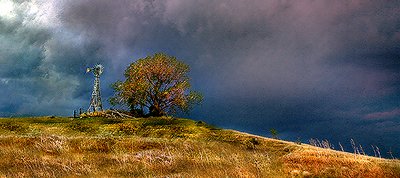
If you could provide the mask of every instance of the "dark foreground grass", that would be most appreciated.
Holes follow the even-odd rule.
[[[0,177],[400,177],[400,162],[396,160],[389,160],[357,155],[309,146],[304,144],[300,145],[290,142],[265,138],[229,130],[218,129],[203,122],[165,117],[140,119],[113,119],[101,117],[78,119],[55,117],[37,117],[28,118],[0,119],[0,164]]]

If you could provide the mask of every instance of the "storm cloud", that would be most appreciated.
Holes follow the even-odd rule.
[[[268,129],[275,128],[283,139],[295,140],[300,137],[304,142],[309,138],[329,139],[333,142],[347,142],[351,137],[366,145],[374,144],[386,149],[400,150],[400,122],[398,112],[400,108],[400,72],[400,3],[396,1],[314,1],[310,0],[296,1],[232,1],[228,0],[210,1],[174,0],[164,1],[160,0],[74,1],[19,1],[1,0],[1,5],[8,1],[8,11],[0,14],[0,90],[5,97],[0,98],[0,111],[4,116],[15,115],[35,115],[54,114],[69,115],[73,109],[87,106],[92,84],[91,76],[85,73],[85,68],[101,62],[106,68],[102,81],[102,91],[105,99],[113,94],[109,86],[114,80],[123,79],[123,72],[127,65],[137,59],[158,52],[164,52],[183,60],[190,65],[193,88],[203,93],[206,101],[187,117],[206,121],[219,126],[268,136]]]

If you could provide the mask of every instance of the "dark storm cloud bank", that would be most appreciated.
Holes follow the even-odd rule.
[[[2,92],[24,98],[24,102],[3,100],[1,110],[25,113],[51,113],[55,111],[36,108],[31,110],[22,103],[44,103],[44,97],[49,106],[58,102],[59,113],[68,114],[70,109],[85,105],[92,81],[83,73],[86,66],[99,62],[105,64],[106,70],[102,85],[106,97],[113,93],[107,85],[121,77],[126,65],[138,58],[161,51],[176,56],[190,64],[193,87],[204,93],[205,103],[193,112],[190,117],[226,127],[267,135],[270,128],[276,128],[283,138],[295,140],[300,137],[305,141],[309,138],[324,138],[343,143],[353,138],[366,145],[375,144],[400,150],[400,121],[396,114],[400,104],[399,86],[400,6],[396,1],[379,2],[371,1],[178,1],[112,1],[100,0],[96,1],[66,1],[54,4],[58,24],[54,27],[28,27],[2,20],[1,37],[15,49],[25,48],[14,52],[2,50],[2,61],[14,66],[20,60],[15,70],[1,69]],[[24,80],[35,81],[18,90],[13,89]],[[32,33],[20,33],[11,30],[13,25]]]
[[[0,112],[2,116],[48,115],[65,115],[82,106],[85,97],[88,98],[90,88],[88,79],[84,73],[86,67],[91,64],[102,61],[102,58],[97,56],[102,53],[97,50],[99,47],[94,42],[83,40],[79,34],[55,24],[57,22],[46,17],[54,14],[47,14],[41,11],[35,11],[34,8],[47,8],[45,3],[36,3],[28,1],[23,1],[19,2],[14,2],[12,11],[13,15],[9,17],[3,16],[0,17],[0,37],[1,41],[0,58],[0,85],[2,96],[0,100]],[[82,98],[83,92],[86,93]]]

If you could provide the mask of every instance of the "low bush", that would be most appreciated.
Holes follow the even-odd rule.
[[[23,124],[13,121],[10,121],[6,122],[0,122],[0,129],[2,129],[14,132],[22,132],[26,130],[26,128]]]
[[[95,127],[94,129],[92,124],[89,124],[78,121],[76,121],[71,123],[67,126],[72,130],[82,132],[91,132],[95,131]]]
[[[130,135],[136,134],[134,133],[138,130],[138,126],[135,125],[131,123],[119,123],[121,124],[117,124],[117,131],[120,133]]]

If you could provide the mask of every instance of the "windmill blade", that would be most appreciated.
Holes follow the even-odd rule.
[[[95,66],[95,69],[98,75],[101,75],[103,73],[104,67],[100,64],[99,64]]]

